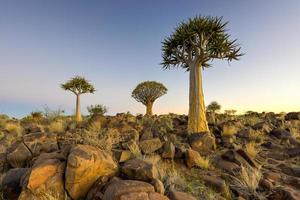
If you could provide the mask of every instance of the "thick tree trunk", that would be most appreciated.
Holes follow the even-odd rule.
[[[80,111],[80,96],[78,93],[76,96],[76,116],[75,114],[76,118],[76,121],[79,122],[83,119],[82,118]]]
[[[148,104],[147,102],[146,109],[146,115],[150,116],[154,113],[152,113],[153,102],[149,102]]]
[[[189,99],[189,112],[188,129],[188,133],[206,132],[210,131],[209,130],[206,118],[205,109],[204,98],[202,86],[202,71],[201,67],[199,63],[196,62],[191,65],[190,72],[190,78]]]

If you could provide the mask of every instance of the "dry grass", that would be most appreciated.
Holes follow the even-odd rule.
[[[210,160],[207,158],[205,158],[201,156],[198,158],[197,158],[196,162],[198,167],[200,167],[202,169],[206,170],[210,168]]]
[[[13,122],[9,122],[5,124],[5,129],[9,131],[9,132],[13,132],[18,134],[19,136],[23,131],[23,130],[22,126],[18,123]]]
[[[260,150],[259,146],[254,142],[250,142],[246,144],[245,147],[245,151],[250,157],[254,159],[259,152]]]
[[[56,120],[58,121],[53,121],[48,125],[48,129],[50,132],[61,133],[65,131],[65,123],[61,120]]]
[[[235,174],[235,176],[231,176],[232,181],[231,184],[231,188],[243,193],[244,194],[250,197],[251,196],[259,197],[259,195],[256,191],[259,185],[260,179],[262,178],[262,174],[260,170],[255,168],[247,167],[242,166],[240,172]]]
[[[221,134],[223,136],[232,136],[234,135],[238,132],[238,128],[233,125],[227,125],[223,127],[223,130]]]

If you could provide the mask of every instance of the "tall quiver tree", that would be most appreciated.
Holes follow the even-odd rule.
[[[215,59],[224,59],[228,61],[237,60],[242,55],[240,52],[240,47],[236,44],[236,40],[231,40],[230,37],[225,28],[228,22],[222,22],[222,17],[200,17],[191,18],[181,23],[176,27],[174,32],[162,42],[162,54],[163,60],[162,64],[164,69],[168,69],[174,67],[179,66],[189,71],[190,75],[189,80],[190,80],[189,95],[189,110],[188,133],[207,132],[209,131],[205,113],[205,108],[203,91],[202,86],[202,69],[210,66],[210,62]]]
[[[82,118],[80,110],[80,96],[81,94],[90,93],[94,93],[95,91],[94,86],[88,81],[83,77],[79,76],[75,76],[65,83],[63,84],[61,84],[61,88],[67,91],[69,91],[73,92],[76,96],[76,112],[75,117],[77,122],[79,122],[83,119]]]
[[[156,99],[167,93],[167,88],[161,83],[154,81],[146,81],[137,85],[135,89],[132,92],[132,96],[136,101],[140,102],[144,105],[146,106],[146,115],[152,116],[151,115],[153,114],[152,109],[154,102]]]

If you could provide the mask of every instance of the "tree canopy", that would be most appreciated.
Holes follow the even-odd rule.
[[[208,63],[214,59],[224,59],[228,61],[236,60],[243,55],[240,51],[240,47],[236,42],[236,40],[231,40],[226,28],[227,22],[223,22],[222,17],[209,17],[197,16],[181,23],[176,27],[174,32],[162,42],[163,60],[162,64],[164,69],[179,66],[188,70],[190,70],[191,65],[196,62],[203,67],[209,67],[211,63]]]
[[[211,112],[215,112],[221,109],[221,105],[215,101],[211,102],[207,107],[207,110]]]
[[[156,99],[167,93],[167,88],[161,83],[159,83],[155,81],[146,81],[137,85],[135,89],[134,89],[132,93],[132,97],[143,104],[146,105],[149,103],[153,103]]]
[[[77,95],[83,94],[86,93],[94,93],[95,91],[95,89],[93,85],[83,77],[79,76],[76,76],[70,79],[70,80],[63,84],[61,84],[61,88],[65,90],[68,90],[72,92]]]

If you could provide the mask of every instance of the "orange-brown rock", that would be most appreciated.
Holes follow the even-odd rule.
[[[66,170],[65,177],[65,187],[71,197],[75,200],[82,198],[84,198],[91,187],[99,177],[106,176],[111,176],[117,172],[117,165],[111,156],[106,152],[100,150],[94,147],[86,145],[77,145],[71,149],[68,157]]]

